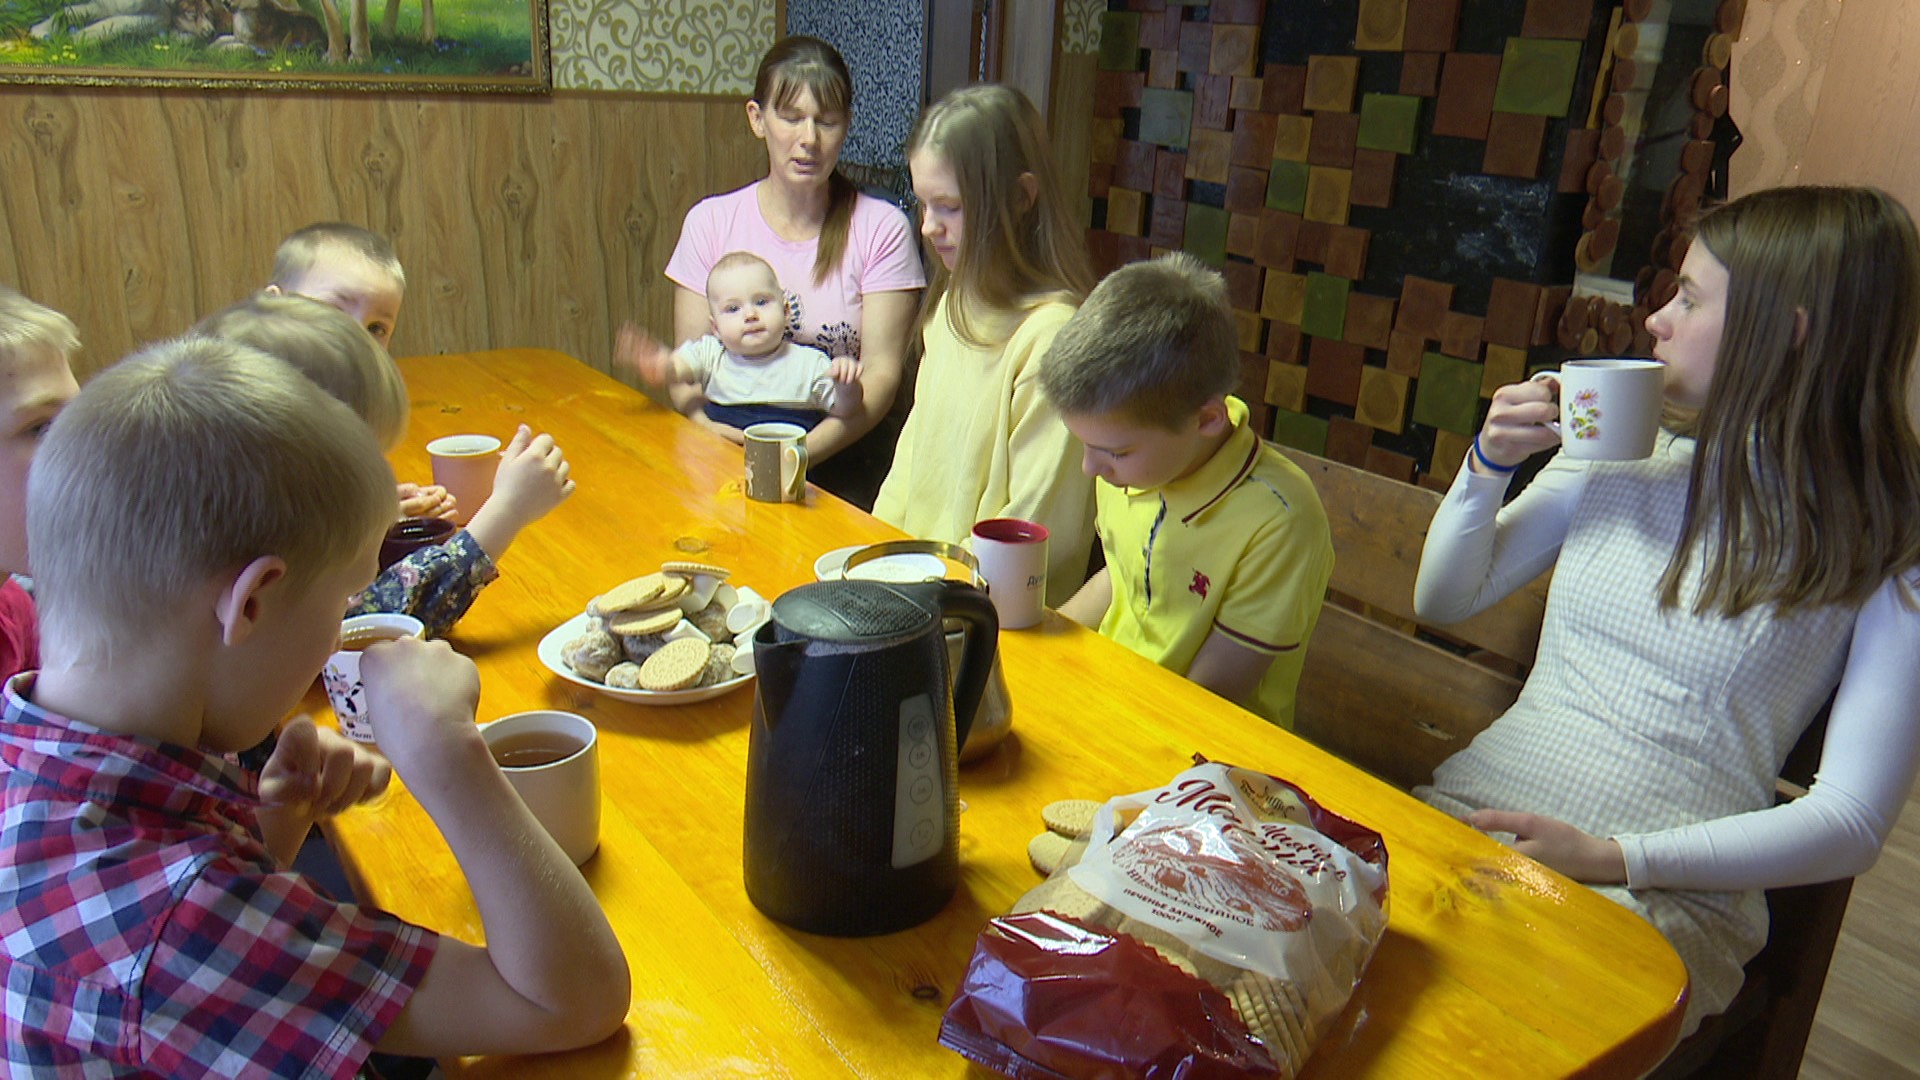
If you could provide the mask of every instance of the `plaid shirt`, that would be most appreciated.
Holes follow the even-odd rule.
[[[428,930],[327,898],[307,878],[278,870],[263,845],[255,814],[257,777],[219,756],[88,727],[30,704],[32,674],[8,682],[0,713],[0,977],[4,977],[5,1073],[11,1077],[352,1077],[424,975],[439,939]]]

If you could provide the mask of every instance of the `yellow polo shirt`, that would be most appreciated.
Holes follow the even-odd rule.
[[[1249,707],[1282,727],[1292,728],[1295,694],[1307,642],[1317,621],[1334,560],[1327,517],[1309,478],[1280,452],[1264,444],[1247,425],[1248,409],[1239,399],[1226,399],[1234,430],[1222,447],[1193,474],[1155,489],[1123,489],[1101,480],[1096,486],[1097,527],[1111,577],[1113,599],[1099,628],[1102,634],[1184,677],[1203,643],[1216,628],[1241,645],[1274,657]]]

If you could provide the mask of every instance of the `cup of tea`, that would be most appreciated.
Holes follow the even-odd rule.
[[[499,439],[482,434],[460,434],[436,439],[428,443],[427,449],[431,459],[434,482],[447,490],[456,500],[456,520],[464,524],[490,495],[502,445]]]
[[[322,670],[322,681],[343,733],[354,740],[370,743],[375,741],[373,729],[367,713],[365,689],[360,676],[360,661],[363,650],[378,643],[423,635],[424,626],[417,618],[403,614],[379,613],[350,617],[342,622],[339,649],[328,658]]]
[[[1003,629],[1019,629],[1040,623],[1044,610],[1047,580],[1048,530],[1038,523],[1012,518],[982,520],[973,527],[971,547],[977,563],[979,576],[984,582]]]
[[[1646,458],[1652,454],[1659,430],[1665,386],[1665,365],[1653,360],[1630,358],[1567,359],[1557,371],[1541,371],[1532,377],[1537,381],[1553,380],[1558,386],[1560,420],[1549,426],[1561,437],[1562,453],[1578,459],[1620,461]]]
[[[748,426],[744,431],[746,494],[751,499],[767,502],[799,502],[804,500],[808,456],[805,442],[806,430],[798,425],[786,423],[761,423]]]
[[[380,567],[384,570],[410,553],[421,548],[443,543],[457,531],[458,526],[448,519],[433,517],[412,517],[400,520],[391,527],[383,539],[379,554]]]
[[[598,847],[601,807],[597,731],[588,719],[570,712],[547,710],[513,714],[482,725],[482,734],[504,775],[533,815],[576,866],[585,863]]]

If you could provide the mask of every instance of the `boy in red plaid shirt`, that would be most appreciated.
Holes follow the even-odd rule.
[[[42,669],[10,679],[0,702],[0,969],[5,982],[5,1073],[10,1076],[354,1076],[372,1050],[428,1056],[561,1049],[595,1042],[621,1025],[629,999],[628,967],[585,881],[505,784],[473,722],[479,687],[475,668],[443,643],[408,640],[369,648],[362,667],[380,745],[457,854],[484,921],[488,945],[474,946],[326,897],[301,876],[283,871],[259,825],[266,812],[327,812],[360,799],[375,782],[306,723],[290,723],[257,776],[224,755],[260,743],[298,701],[335,645],[344,602],[373,577],[380,538],[396,512],[393,478],[364,421],[283,363],[240,344],[192,338],[158,345],[100,374],[68,407],[41,446],[28,485],[27,516],[40,602]]]

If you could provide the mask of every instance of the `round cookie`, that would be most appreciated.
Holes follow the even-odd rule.
[[[704,575],[714,577],[724,581],[731,575],[732,571],[724,567],[693,561],[670,561],[662,564],[662,573],[685,575]]]
[[[633,610],[654,601],[666,587],[667,580],[664,574],[652,573],[621,583],[590,601],[588,607],[590,613],[605,616]]]
[[[662,634],[676,626],[682,617],[677,607],[648,612],[627,612],[609,619],[608,628],[614,635],[641,637]]]
[[[1101,804],[1092,800],[1070,799],[1056,801],[1045,806],[1041,813],[1043,822],[1050,831],[1068,839],[1077,839],[1090,835],[1094,817]]]
[[[710,644],[697,638],[685,638],[667,643],[641,666],[639,679],[642,689],[659,692],[679,690],[694,686],[706,670],[711,650]]]
[[[1030,864],[1043,875],[1051,875],[1058,867],[1070,848],[1073,841],[1052,831],[1048,831],[1037,835],[1030,840],[1027,849]]]

